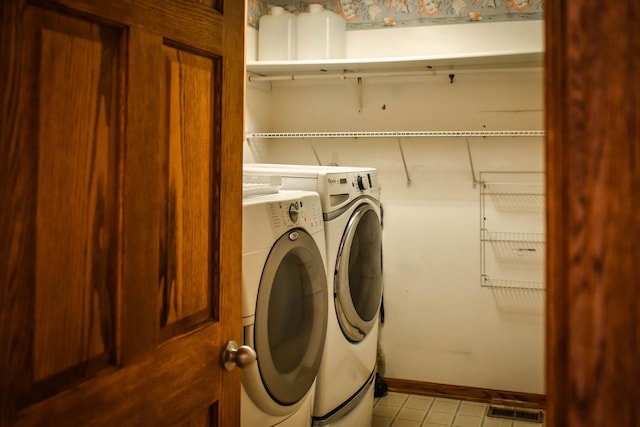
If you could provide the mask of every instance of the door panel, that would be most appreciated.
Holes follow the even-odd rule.
[[[219,340],[215,325],[211,325],[193,334],[169,342],[159,348],[141,362],[121,368],[103,372],[78,387],[20,411],[17,425],[33,426],[107,425],[175,425],[188,419],[207,408],[220,398],[220,371],[216,369],[219,361],[216,357],[203,358],[202,354],[214,354],[218,349],[215,343]],[[193,390],[192,394],[185,398],[181,395],[180,390]],[[204,366],[195,365],[196,361]]]
[[[233,40],[224,40],[228,31],[235,32],[233,39],[244,40],[244,34],[239,33],[244,30],[244,5],[236,5],[237,1],[223,0],[208,0],[203,3],[214,3],[212,6],[196,1],[180,0],[128,0],[106,1],[84,0],[57,0],[53,2],[46,2],[47,6],[63,10],[68,14],[94,17],[102,22],[111,22],[129,28],[138,28],[147,32],[161,35],[165,39],[206,52],[221,52],[233,43]],[[230,20],[236,20],[238,28],[230,28],[223,25]]]
[[[117,51],[118,32],[110,28],[51,14],[47,17],[41,30],[41,39],[36,47],[40,57],[40,97],[44,100],[54,100],[56,108],[46,108],[43,104],[37,105],[39,133],[37,143],[38,162],[35,195],[35,243],[34,348],[34,382],[43,381],[63,371],[81,373],[75,368],[100,358],[103,366],[112,348],[113,328],[114,263],[110,256],[114,227],[117,223],[114,192],[115,176],[116,129],[115,100],[110,94],[117,94]],[[77,120],[86,120],[88,126],[78,127]]]
[[[240,340],[241,179],[244,85],[243,58],[244,2],[130,1],[54,1],[42,6],[20,0],[7,0],[0,5],[0,87],[0,151],[0,204],[0,362],[0,425],[235,425],[239,423],[239,373],[222,370],[219,357],[228,339]]]
[[[162,97],[164,122],[166,126],[166,149],[162,146],[162,152],[166,154],[162,181],[167,184],[162,193],[167,207],[166,215],[161,220],[165,228],[160,237],[163,256],[160,283],[160,325],[163,329],[163,336],[171,336],[180,331],[186,331],[205,320],[212,318],[211,308],[210,231],[211,211],[210,169],[214,138],[211,118],[219,116],[218,111],[213,110],[215,94],[213,90],[219,68],[214,60],[173,47],[164,45],[163,50],[165,70],[163,85],[166,91]]]
[[[120,92],[118,75],[120,30],[44,10],[28,8],[25,15],[24,47],[30,53],[21,69],[19,115],[16,125],[15,151],[21,153],[11,177],[18,181],[15,196],[23,199],[24,210],[14,213],[12,253],[19,256],[10,258],[6,271],[20,291],[16,306],[6,307],[20,326],[12,332],[16,352],[31,355],[20,362],[22,370],[12,370],[8,374],[17,390],[16,400],[26,403],[39,400],[92,374],[109,364],[113,349],[115,309],[113,303],[116,273],[114,232],[118,222],[116,206],[116,158],[118,138],[117,96]]]

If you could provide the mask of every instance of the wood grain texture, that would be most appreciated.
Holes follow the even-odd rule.
[[[10,371],[3,375],[13,390],[13,405],[40,399],[90,375],[108,363],[113,348],[115,272],[113,234],[116,220],[115,201],[115,159],[118,121],[115,113],[117,86],[117,59],[120,31],[29,7],[20,11],[27,28],[12,41],[15,57],[6,57],[10,64],[19,64],[12,73],[12,89],[6,92],[11,107],[3,112],[10,133],[3,135],[3,143],[7,145],[10,164],[3,179],[11,193],[2,193],[6,215],[2,221],[2,235],[9,237],[7,264],[3,266],[6,295],[0,302],[9,320],[2,334],[2,350],[15,359],[7,361]],[[87,124],[81,130],[77,123]]]
[[[195,3],[198,3],[214,8],[219,11],[221,9],[220,8],[217,1],[215,0],[189,0]]]
[[[0,115],[0,194],[2,205],[0,212],[0,321],[0,395],[0,425],[5,420],[12,419],[17,411],[17,400],[29,392],[32,382],[32,344],[29,336],[33,330],[33,286],[35,275],[33,255],[35,248],[33,238],[35,226],[35,198],[28,194],[34,194],[36,186],[37,157],[33,156],[36,131],[35,126],[27,126],[29,110],[35,107],[27,99],[28,90],[33,86],[33,78],[27,71],[33,67],[33,58],[24,54],[24,48],[30,44],[20,35],[21,27],[14,25],[25,14],[23,5],[13,2],[2,2],[0,6],[0,63]]]
[[[116,103],[113,94],[117,94],[117,55],[119,34],[115,30],[51,14],[39,36],[39,100],[45,101],[37,110],[39,135],[37,146],[38,167],[36,200],[35,259],[34,382],[103,354],[108,355],[112,348],[114,311],[115,273],[111,247],[115,223],[115,157],[117,137]],[[85,122],[87,126],[79,127],[77,122]]]
[[[89,16],[94,16],[109,23],[117,23],[123,26],[134,27],[140,30],[152,30],[158,34],[162,34],[166,39],[210,53],[222,54],[224,45],[223,34],[226,18],[221,12],[219,8],[204,7],[200,4],[184,0],[120,0],[111,2],[107,1],[83,0],[56,0],[53,7]],[[44,0],[35,0],[49,7],[53,6],[50,1]]]
[[[201,410],[191,415],[193,416],[184,423],[179,425],[181,427],[211,427],[215,421],[215,407],[211,408],[206,408]]]
[[[219,360],[214,357],[203,359],[201,354],[221,354],[222,348],[216,344],[220,339],[216,325],[210,325],[200,330],[198,334],[191,334],[179,340],[173,340],[136,364],[110,372],[105,372],[95,378],[85,382],[82,386],[56,396],[31,407],[20,413],[16,425],[29,426],[112,425],[135,425],[172,426],[190,419],[208,408],[212,401],[218,400],[220,391],[216,385],[219,381],[220,370],[216,369]],[[184,394],[180,391],[191,389],[198,392]],[[87,406],[83,402],[91,401],[93,405]],[[206,363],[203,370],[202,362]]]
[[[546,421],[549,426],[562,426],[565,419],[564,409],[567,405],[567,392],[561,389],[561,381],[566,380],[567,323],[565,309],[568,305],[565,287],[561,285],[568,282],[564,266],[569,261],[566,257],[566,238],[563,230],[567,229],[565,218],[561,213],[565,207],[562,202],[567,199],[564,172],[563,147],[561,133],[566,120],[567,106],[563,57],[566,53],[566,35],[563,22],[565,14],[563,8],[554,7],[552,12],[545,17],[546,35],[553,34],[553,47],[547,43],[545,56],[546,166],[546,231],[546,320],[545,337],[546,341],[545,358],[546,377],[545,382],[548,405]],[[551,89],[557,93],[552,96],[548,95]]]
[[[0,205],[0,354],[0,425],[235,425],[239,424],[239,372],[226,373],[219,360],[227,340],[240,340],[240,238],[223,241],[222,226],[241,236],[241,179],[244,81],[243,68],[244,3],[230,2],[216,12],[208,5],[184,1],[135,2],[118,0],[108,2],[7,0],[0,3],[1,64],[1,108]],[[158,319],[159,267],[168,252],[158,238],[166,229],[159,219],[169,203],[162,182],[172,181],[181,192],[173,207],[183,215],[173,229],[181,246],[181,311],[174,311],[175,318],[190,319],[188,333],[174,333],[173,339],[163,339]],[[163,91],[167,81],[164,69],[167,46],[188,54],[180,58],[174,96],[178,106],[165,115]],[[165,151],[173,153],[171,171],[164,169]],[[225,185],[237,193],[230,199],[222,192]],[[235,218],[222,218],[221,209],[227,209]],[[206,313],[195,323],[190,313]],[[169,124],[180,123],[174,135]],[[222,413],[232,414],[221,424]]]
[[[182,320],[179,330],[183,332],[210,317],[211,298],[210,245],[211,194],[210,190],[211,174],[210,167],[213,147],[212,120],[214,113],[212,109],[214,60],[191,53],[175,47],[165,46],[163,50],[165,58],[166,86],[165,114],[167,118],[167,146],[165,202],[166,206],[165,230],[160,237],[166,252],[165,270],[160,278],[159,315],[161,328]]]
[[[126,145],[121,172],[122,197],[121,204],[123,222],[121,231],[122,237],[122,279],[119,290],[120,311],[117,360],[119,365],[129,365],[155,349],[158,341],[156,299],[159,276],[158,266],[161,256],[158,238],[160,225],[158,211],[161,205],[161,194],[159,183],[161,171],[158,144],[162,137],[161,101],[159,95],[161,88],[162,36],[131,28],[128,33],[127,49],[131,53],[122,74],[128,85],[122,109],[128,125],[124,130]],[[134,335],[126,331],[140,331]]]
[[[538,394],[470,387],[433,383],[401,379],[385,378],[389,391],[396,392],[437,397],[466,400],[489,403],[493,399],[503,399],[529,403],[537,405],[542,409],[546,408],[546,396]]]
[[[549,4],[547,26],[547,131],[548,261],[547,382],[549,402],[549,421],[551,425],[570,426],[638,425],[640,421],[640,392],[637,386],[640,376],[640,322],[637,306],[640,301],[640,268],[638,252],[638,236],[640,231],[639,188],[640,176],[638,146],[640,131],[638,112],[640,108],[640,68],[638,60],[640,34],[637,30],[639,9],[635,1],[609,3],[605,9],[592,2],[553,2]]]
[[[214,120],[214,133],[219,148],[212,164],[214,180],[218,185],[212,190],[219,195],[219,215],[214,218],[215,229],[219,231],[214,249],[214,263],[221,277],[229,282],[219,284],[220,294],[215,296],[218,303],[220,318],[230,318],[235,321],[225,323],[222,334],[228,337],[242,337],[241,314],[241,279],[242,247],[237,242],[241,240],[242,232],[242,143],[244,137],[245,75],[245,48],[244,31],[237,31],[238,27],[245,28],[246,18],[246,9],[235,6],[235,0],[224,0],[223,8],[228,25],[224,28],[225,51],[239,53],[235,55],[229,55],[222,64],[217,85],[222,88],[213,111],[219,111],[220,121]],[[240,394],[240,371],[236,371],[222,373],[222,400],[232,404],[219,405],[218,426],[230,426],[239,424],[240,414],[239,398]]]

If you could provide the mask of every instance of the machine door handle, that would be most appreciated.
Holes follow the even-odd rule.
[[[239,346],[234,340],[228,342],[223,354],[223,360],[224,368],[228,371],[232,370],[237,366],[242,369],[252,364],[256,359],[256,353],[254,349],[246,345]]]

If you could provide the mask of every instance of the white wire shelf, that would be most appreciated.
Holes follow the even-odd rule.
[[[538,184],[526,183],[507,183],[487,182],[483,182],[482,191],[482,195],[495,196],[544,196],[544,186],[542,183]]]
[[[527,243],[531,243],[544,244],[545,240],[545,236],[544,233],[531,233],[509,232],[491,232],[483,228],[481,239],[487,242],[504,242]]]
[[[528,307],[525,303],[529,299],[520,297],[533,291],[544,290],[544,263],[546,256],[546,238],[542,213],[545,204],[544,191],[544,172],[524,171],[499,172],[483,171],[480,175],[480,230],[481,286],[501,291],[493,294],[499,297],[501,302],[510,307]],[[490,231],[496,228],[509,231]]]
[[[545,194],[544,184],[540,183],[519,183],[507,182],[503,183],[482,181],[481,175],[481,197],[487,197],[492,203],[495,208],[500,211],[511,212],[532,212],[541,211],[544,207],[545,199],[544,192]]]
[[[497,279],[490,278],[490,277],[486,275],[482,277],[482,286],[485,287],[501,289],[528,290],[545,291],[545,286],[544,282],[511,280]]]
[[[482,231],[481,240],[483,244],[490,244],[493,249],[493,253],[498,261],[513,265],[518,264],[522,266],[524,264],[540,264],[544,261],[545,251],[545,237],[543,233],[496,232],[490,232],[484,228]],[[487,258],[486,249],[483,245],[481,259],[486,262]],[[483,271],[487,268],[484,266]]]
[[[340,131],[318,132],[246,132],[246,139],[278,139],[323,138],[395,138],[438,137],[540,137],[544,136],[544,130],[498,130],[492,131],[443,130],[439,131]]]

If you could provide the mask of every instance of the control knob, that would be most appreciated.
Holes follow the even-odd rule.
[[[290,218],[293,223],[296,223],[298,219],[299,213],[299,207],[297,202],[290,204],[288,212]]]
[[[366,185],[366,181],[364,179],[361,175],[358,175],[357,178],[356,183],[357,181],[357,186],[360,191],[364,191],[367,187]]]

